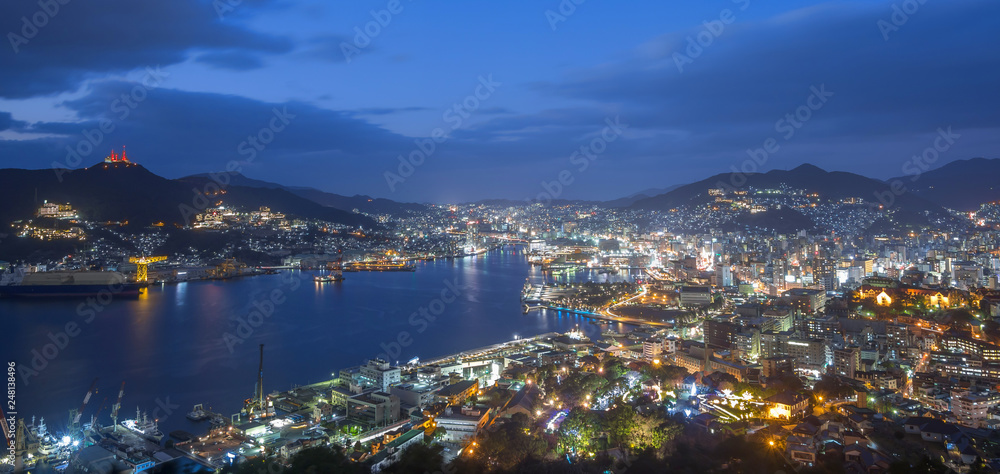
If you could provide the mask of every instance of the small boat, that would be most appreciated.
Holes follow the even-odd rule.
[[[343,281],[344,277],[341,275],[326,275],[322,276],[315,276],[313,281],[320,283],[336,282]]]
[[[209,414],[204,410],[202,404],[194,405],[193,410],[186,415],[189,420],[196,421],[203,421],[209,418]]]

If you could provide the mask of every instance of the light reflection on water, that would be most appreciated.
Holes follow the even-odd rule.
[[[521,251],[508,249],[470,258],[419,263],[416,272],[349,272],[343,282],[315,284],[310,273],[298,272],[239,279],[153,286],[137,299],[111,302],[87,325],[75,311],[78,301],[32,301],[0,300],[0,312],[9,336],[0,347],[0,356],[30,369],[34,352],[49,343],[48,333],[60,332],[68,321],[78,321],[81,330],[38,375],[18,382],[21,414],[45,416],[54,428],[65,425],[69,408],[77,408],[92,380],[97,376],[100,395],[94,399],[115,398],[122,379],[127,382],[123,408],[155,409],[158,399],[181,407],[174,413],[161,419],[161,431],[180,429],[201,434],[208,426],[195,425],[184,417],[194,404],[203,403],[225,414],[237,412],[243,399],[252,393],[256,378],[258,344],[265,344],[265,388],[268,392],[329,379],[333,372],[379,354],[404,331],[411,334],[413,343],[400,350],[396,360],[405,361],[415,356],[427,359],[508,340],[553,331],[566,331],[578,325],[587,335],[598,335],[601,327],[571,313],[544,311],[522,315],[519,296],[526,277],[537,284],[543,276],[539,269],[530,267]],[[456,281],[466,289],[420,334],[410,322],[410,315],[439,297],[445,280]],[[224,334],[237,334],[237,319],[245,319],[278,289],[281,303],[274,304],[272,313],[239,342],[227,344]]]

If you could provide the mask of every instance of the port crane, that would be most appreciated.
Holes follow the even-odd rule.
[[[112,407],[112,411],[111,415],[113,422],[113,426],[115,430],[117,430],[118,422],[118,414],[120,409],[124,391],[125,381],[121,382],[121,386],[117,401]]]
[[[130,257],[128,262],[137,264],[136,277],[136,282],[148,282],[148,268],[149,264],[166,260],[168,256],[141,256],[139,257]]]
[[[97,421],[100,414],[106,406],[109,397],[105,397],[97,411],[92,416],[90,426],[90,430],[95,433],[99,433],[100,429]]]
[[[247,414],[251,419],[258,418],[263,418],[269,416],[263,389],[263,370],[264,344],[259,344],[260,353],[258,377],[253,398],[245,399],[243,412]]]
[[[0,407],[0,429],[2,429],[4,435],[7,441],[8,446],[11,440],[10,436],[11,430],[10,432],[9,426],[7,422],[7,418],[3,411],[2,407]]]
[[[71,420],[69,426],[70,430],[74,431],[78,431],[80,427],[79,422],[82,414],[93,394],[96,393],[96,385],[99,378],[95,378],[92,383],[79,409],[75,411],[71,411]]]

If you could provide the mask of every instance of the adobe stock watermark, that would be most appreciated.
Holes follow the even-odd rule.
[[[925,4],[928,0],[905,0],[899,4],[893,3],[891,7],[892,12],[888,19],[880,19],[875,23],[885,41],[889,40],[890,33],[895,33],[904,25],[909,21],[910,17],[918,12],[921,6]]]
[[[785,142],[791,140],[799,129],[813,117],[813,113],[822,109],[834,93],[826,89],[824,84],[810,86],[810,93],[803,104],[775,122],[774,130],[780,134],[780,138]],[[746,149],[746,153],[750,156],[742,162],[738,169],[735,164],[730,166],[729,183],[718,181],[716,187],[732,192],[746,184],[748,174],[757,173],[771,157],[780,150],[781,146],[778,138],[769,137],[762,142],[762,147]]]
[[[349,63],[365,49],[371,45],[373,40],[380,35],[384,28],[390,24],[394,16],[399,14],[404,10],[404,6],[400,0],[389,0],[386,4],[385,8],[377,10],[370,10],[369,13],[372,19],[368,21],[362,26],[355,26],[353,30],[355,34],[351,42],[343,41],[340,44],[340,49],[347,63]]]
[[[186,227],[190,225],[194,217],[212,206],[213,202],[208,196],[214,196],[228,187],[231,182],[232,176],[241,172],[244,164],[253,163],[259,153],[265,150],[268,145],[274,141],[277,135],[284,131],[296,116],[288,112],[286,107],[279,109],[275,106],[272,110],[272,117],[266,121],[265,125],[254,134],[248,135],[246,140],[239,143],[236,148],[239,154],[246,157],[242,162],[238,160],[230,160],[226,165],[224,172],[209,172],[209,181],[203,185],[202,189],[192,188],[193,197],[190,205],[183,203],[178,206]]]
[[[581,146],[569,156],[569,163],[576,166],[575,170],[568,168],[561,170],[557,175],[555,180],[541,182],[542,192],[533,198],[524,199],[530,203],[534,202],[546,205],[559,198],[565,189],[575,181],[575,174],[583,173],[602,154],[607,150],[609,144],[614,142],[622,136],[629,125],[621,122],[619,115],[612,118],[605,118],[605,125],[599,134],[587,144]]]
[[[212,5],[219,19],[222,20],[228,15],[236,10],[236,8],[243,4],[245,0],[213,0]]]
[[[545,10],[544,14],[552,31],[556,31],[558,24],[565,21],[576,12],[578,6],[586,2],[586,0],[561,0],[555,10],[551,9]]]
[[[39,34],[39,32],[47,26],[52,19],[62,11],[62,7],[68,4],[72,0],[40,0],[37,2],[39,9],[30,16],[22,16],[20,34],[10,31],[7,35],[8,39],[15,54],[19,54],[22,46],[26,45]]]
[[[121,293],[125,287],[124,282],[117,282],[99,290],[95,296],[88,297],[76,306],[76,316],[82,320],[82,324],[73,320],[66,322],[59,330],[48,332],[46,342],[31,350],[30,354],[31,358],[28,364],[18,364],[18,373],[23,384],[27,387],[31,378],[38,376],[62,353],[67,349],[71,341],[82,333],[83,326],[92,323],[98,314],[114,301],[115,297]]]
[[[938,127],[936,136],[931,145],[922,150],[919,154],[915,154],[901,166],[901,170],[904,175],[909,176],[910,183],[918,181],[923,173],[931,168],[931,165],[939,159],[941,154],[947,152],[961,135],[952,131],[950,125],[947,129]],[[874,194],[877,200],[886,208],[892,207],[897,197],[909,191],[902,179],[893,179],[889,184],[889,189],[885,191],[875,191]]]
[[[479,76],[478,81],[473,93],[465,97],[462,101],[454,103],[451,108],[445,110],[442,115],[442,120],[449,124],[448,129],[441,127],[437,127],[432,130],[428,138],[419,138],[414,141],[415,148],[406,155],[398,155],[398,164],[395,172],[389,171],[384,171],[384,177],[391,192],[395,192],[397,185],[403,183],[437,150],[437,146],[448,140],[450,132],[460,128],[473,113],[481,108],[483,102],[492,97],[496,90],[503,83],[493,80],[491,73],[485,76]]]
[[[105,138],[117,129],[116,121],[106,117],[99,120],[96,127],[82,130],[83,138],[74,146],[66,145],[67,154],[63,163],[53,161],[51,165],[60,184],[63,180],[63,175],[82,164],[84,159],[88,157],[104,142]],[[135,109],[148,98],[149,92],[160,86],[168,75],[170,74],[157,68],[147,67],[143,79],[129,90],[123,93],[109,104],[109,113],[119,121],[125,121]]]
[[[455,301],[467,287],[458,283],[458,278],[456,277],[451,280],[446,279],[442,280],[443,287],[438,296],[409,315],[407,321],[417,334],[423,334],[434,321],[445,311],[446,307]],[[409,347],[413,342],[413,336],[410,331],[402,330],[391,340],[381,343],[380,348],[384,351],[377,356],[386,361],[397,360],[405,348]]]
[[[169,395],[163,400],[158,397],[154,400],[156,406],[150,414],[152,419],[157,422],[163,422],[169,419],[176,411],[181,406],[179,405],[171,404]]]
[[[252,309],[245,317],[235,316],[228,318],[236,324],[232,332],[227,331],[223,334],[221,341],[231,354],[235,354],[235,347],[243,343],[252,336],[256,329],[263,325],[264,321],[273,316],[276,308],[287,301],[287,294],[295,291],[301,286],[302,280],[306,278],[294,272],[281,273],[281,283],[280,287],[267,292],[263,292],[263,298],[259,298],[257,294],[253,295],[251,302]]]
[[[736,21],[735,13],[730,8],[725,8],[720,11],[717,19],[703,21],[701,30],[693,36],[687,36],[685,40],[686,45],[683,52],[674,52],[672,58],[679,72],[683,74],[685,66],[691,64],[703,54],[705,50],[714,44],[715,40],[723,34],[727,26]],[[744,11],[750,6],[750,0],[731,0],[733,4],[738,4],[739,11]]]

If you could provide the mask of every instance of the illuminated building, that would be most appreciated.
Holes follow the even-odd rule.
[[[729,349],[734,346],[735,336],[738,331],[738,327],[731,323],[709,319],[705,321],[703,325],[704,337],[705,342],[712,348],[717,349]]]
[[[957,391],[951,393],[951,410],[960,424],[973,427],[980,427],[982,423],[989,418],[989,411],[995,407],[1000,406],[1000,394],[995,392],[973,393],[969,391]]]
[[[883,291],[876,296],[876,304],[883,306],[889,306],[892,302],[892,298],[884,291]]]
[[[43,201],[43,205],[37,210],[36,215],[40,217],[50,217],[60,219],[72,219],[77,218],[77,214],[69,203],[63,204],[50,203],[47,201]]]
[[[826,290],[814,289],[797,288],[784,292],[783,298],[787,299],[794,308],[805,314],[811,314],[824,308],[826,304]]]
[[[699,286],[685,286],[681,288],[680,295],[680,304],[683,306],[701,306],[710,304],[712,301],[711,289],[709,287]]]
[[[365,386],[372,386],[381,391],[387,392],[392,385],[400,383],[401,377],[401,369],[398,367],[392,367],[387,361],[380,359],[372,359],[364,366],[360,367],[358,381]]]
[[[384,392],[373,392],[360,394],[347,399],[347,420],[369,426],[387,425],[398,421],[400,416],[400,401],[398,397]]]
[[[809,398],[801,394],[789,391],[786,391],[769,397],[765,400],[768,405],[768,414],[771,418],[790,419],[796,416],[805,415],[807,411],[809,403]]]
[[[847,348],[834,350],[834,370],[836,374],[853,379],[861,364],[860,349],[855,346]]]
[[[971,354],[981,358],[985,361],[993,362],[1000,361],[1000,346],[995,345],[985,341],[964,336],[948,335],[940,339],[944,348],[952,352],[957,353]]]
[[[488,411],[464,407],[458,412],[454,411],[452,407],[447,407],[443,413],[435,419],[439,427],[444,429],[445,434],[443,439],[452,442],[463,443],[475,437],[479,430],[485,426],[489,418]]]
[[[798,369],[822,369],[827,366],[830,358],[828,355],[830,351],[829,347],[824,340],[818,339],[790,339],[787,340],[786,349],[787,354],[795,358],[795,367]]]

